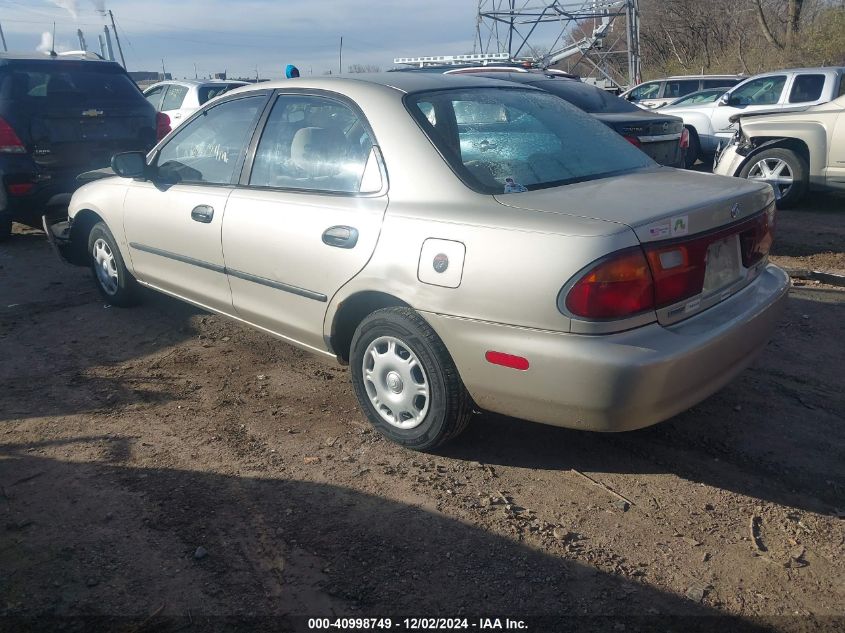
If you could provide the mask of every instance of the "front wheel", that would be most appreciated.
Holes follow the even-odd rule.
[[[471,400],[462,382],[452,359],[442,341],[420,315],[410,308],[391,307],[379,310],[366,317],[357,328],[352,341],[350,363],[353,385],[359,404],[375,428],[387,438],[408,448],[421,451],[431,450],[457,436],[466,428],[472,413]]]
[[[740,172],[741,177],[770,184],[774,191],[777,207],[783,209],[792,206],[799,201],[808,188],[808,169],[804,160],[797,154],[789,149],[779,148],[772,148],[761,152],[755,156],[744,166]]]
[[[138,284],[126,267],[113,236],[105,223],[99,221],[91,230],[88,240],[88,253],[93,276],[98,289],[104,299],[114,306],[126,307],[136,304],[138,300]]]

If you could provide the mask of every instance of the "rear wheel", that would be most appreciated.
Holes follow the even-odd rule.
[[[88,253],[93,276],[98,289],[103,297],[111,304],[123,307],[134,305],[138,300],[138,284],[129,272],[125,265],[115,240],[105,223],[99,221],[91,230],[88,240]]]
[[[787,208],[795,204],[804,194],[808,187],[808,171],[805,161],[797,154],[791,150],[783,148],[772,148],[761,152],[752,158],[740,171],[740,176],[750,180],[754,180],[770,184],[773,188],[778,208]]]
[[[687,129],[689,133],[689,145],[686,151],[684,161],[684,165],[686,169],[690,169],[694,166],[700,155],[700,142],[697,133],[694,128],[687,126]]]
[[[379,310],[366,317],[358,327],[352,340],[350,363],[353,385],[359,404],[375,428],[387,438],[408,448],[423,451],[433,449],[457,436],[466,428],[472,413],[471,402],[453,362],[442,341],[420,315],[410,308],[391,307]]]

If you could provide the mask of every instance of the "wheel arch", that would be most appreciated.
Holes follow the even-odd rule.
[[[87,259],[88,237],[93,227],[98,223],[104,221],[100,214],[91,209],[83,208],[76,212],[74,215],[70,233],[70,248],[68,252],[68,259],[71,263],[79,265],[86,265]]]
[[[390,307],[404,307],[413,308],[407,302],[394,295],[379,291],[364,290],[356,292],[340,301],[337,305],[331,320],[330,334],[326,336],[329,349],[333,351],[341,364],[348,364],[352,339],[355,331],[366,316],[379,309]]]
[[[806,163],[809,168],[811,157],[809,147],[806,142],[801,139],[789,137],[756,137],[751,139],[755,146],[754,150],[749,154],[740,166],[740,170],[755,157],[764,151],[771,149],[787,149],[792,151],[799,155]]]

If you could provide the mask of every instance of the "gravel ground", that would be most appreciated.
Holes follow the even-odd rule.
[[[59,264],[39,232],[19,230],[0,252],[0,630],[98,629],[135,631],[306,630],[298,616],[578,616],[553,624],[536,622],[531,630],[669,630],[718,629],[841,630],[845,622],[845,443],[845,290],[810,280],[797,281],[786,313],[762,358],[725,389],[689,411],[655,427],[621,435],[602,435],[548,427],[481,413],[462,437],[437,455],[411,453],[376,436],[357,409],[346,369],[329,366],[265,335],[151,292],[140,307],[124,310],[103,305],[86,271]],[[845,273],[845,197],[816,195],[802,209],[780,213],[773,261],[790,268]]]

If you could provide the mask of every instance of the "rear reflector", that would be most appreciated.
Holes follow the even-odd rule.
[[[529,362],[526,358],[496,351],[487,351],[485,355],[486,360],[492,364],[498,365],[519,370],[524,371],[529,369]]]
[[[0,153],[26,153],[26,148],[11,126],[0,116]]]
[[[690,134],[688,128],[684,127],[681,133],[680,142],[680,147],[683,149],[688,149],[690,141]]]
[[[637,247],[616,253],[602,260],[581,277],[566,295],[566,308],[573,315],[590,319],[614,319],[628,317],[654,308],[654,286],[648,263],[641,249]]]
[[[31,192],[34,188],[34,184],[30,183],[18,183],[16,184],[11,184],[7,185],[7,190],[10,195],[19,196],[24,195]]]

